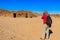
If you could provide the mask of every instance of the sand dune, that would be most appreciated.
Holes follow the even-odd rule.
[[[42,22],[41,15],[40,17],[32,18],[14,18],[4,17],[0,17],[0,40],[40,40],[40,38],[42,35],[41,36],[42,32],[42,28],[43,24]],[[53,32],[53,34],[51,34],[51,36],[49,40],[60,40],[60,18],[56,17],[52,17],[53,21],[52,27],[51,28]],[[47,40],[47,39],[46,38],[46,40]]]

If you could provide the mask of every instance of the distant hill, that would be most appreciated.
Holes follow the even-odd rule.
[[[23,17],[30,18],[39,16],[40,14],[35,13],[28,11],[20,10],[22,11],[16,11],[18,12],[14,11],[10,11],[4,10],[0,10],[0,16],[4,16],[11,17],[17,16],[15,17]]]
[[[0,8],[0,16],[11,17],[18,17],[29,18],[37,17],[43,15],[41,14],[40,14],[28,11],[20,10],[22,11],[14,11],[2,10]],[[58,14],[51,14],[51,16],[58,17],[60,17],[60,15]]]

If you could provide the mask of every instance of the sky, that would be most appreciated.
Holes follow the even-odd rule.
[[[58,13],[59,15],[60,11],[60,0],[0,0],[0,9],[2,9],[11,11],[15,10],[14,11],[24,10],[34,12],[41,13],[39,12],[43,13],[46,9],[49,13]]]

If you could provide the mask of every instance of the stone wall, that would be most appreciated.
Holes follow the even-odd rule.
[[[4,10],[0,10],[0,16],[10,17],[14,17],[14,12],[16,15],[16,17],[21,17],[28,18],[37,17],[37,15],[35,15],[31,12],[25,11],[16,11],[18,12],[10,11],[12,12]]]

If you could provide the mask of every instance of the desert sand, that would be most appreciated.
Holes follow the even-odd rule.
[[[35,18],[17,18],[5,17],[1,16],[0,19],[0,40],[42,40],[40,39],[42,35],[42,29],[43,23],[41,17],[42,16],[39,16]],[[53,23],[51,29],[53,32],[51,35],[49,40],[60,40],[60,17],[56,17],[52,16]],[[46,38],[46,40],[47,40],[47,39]]]

